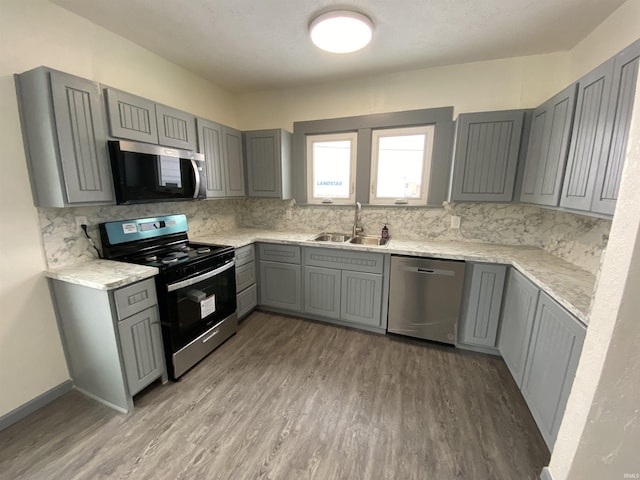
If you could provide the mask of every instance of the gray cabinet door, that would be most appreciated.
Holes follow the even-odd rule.
[[[612,86],[613,89],[607,115],[605,139],[608,143],[600,159],[596,176],[594,197],[591,207],[591,211],[598,213],[613,215],[617,199],[625,156],[628,133],[631,120],[638,74],[640,51],[640,39],[628,47],[615,57]]]
[[[164,367],[163,349],[157,307],[153,306],[119,322],[118,327],[121,347],[129,391],[130,395],[134,395],[140,391],[163,373]]]
[[[532,128],[527,153],[520,201],[549,206],[558,206],[562,187],[562,181],[568,153],[578,85],[574,83],[553,97],[535,110],[533,115]]]
[[[114,202],[113,186],[106,144],[107,139],[100,88],[97,83],[53,70],[50,74],[56,130],[67,200],[68,204],[81,203]],[[50,181],[56,181],[53,177]]]
[[[498,349],[518,386],[521,387],[535,313],[539,293],[539,289],[516,270],[511,267],[504,297],[500,326],[500,330],[498,342]]]
[[[476,264],[468,264],[465,278],[470,278],[466,291],[466,297],[464,301],[459,342],[466,344],[492,348],[496,346],[497,335],[505,276],[507,267],[500,265]]]
[[[579,80],[579,87],[570,150],[564,179],[560,206],[568,208],[589,211],[591,206],[599,161],[606,147],[605,142],[607,112],[613,81],[614,57]]]
[[[245,197],[245,183],[244,162],[242,146],[242,132],[223,125],[222,129],[223,139],[223,156],[225,168],[225,173],[224,177],[226,197]]]
[[[301,311],[302,307],[301,296],[301,269],[300,265],[266,261],[261,261],[259,266],[260,272],[259,295],[260,305],[268,306],[280,309],[294,311]]]
[[[223,157],[223,126],[217,123],[198,118],[197,120],[198,142],[198,149],[205,157],[205,161],[207,177],[206,182],[206,194],[207,198],[217,198],[226,196],[225,177],[226,176]]]
[[[236,292],[240,292],[255,283],[255,262],[249,262],[249,263],[239,266],[235,269],[236,283]]]
[[[304,273],[305,275],[304,288],[305,294],[304,299],[305,311],[312,314],[330,318],[340,319],[341,304],[340,300],[341,292],[341,282],[342,272],[339,270],[307,266]]]
[[[521,390],[535,420],[549,448],[553,448],[564,412],[579,360],[586,331],[584,326],[542,291],[538,302]]]
[[[164,105],[156,104],[156,114],[159,144],[162,145],[187,150],[197,150],[197,137],[195,121],[195,117],[190,114]]]
[[[292,198],[291,175],[291,134],[282,130],[262,130],[258,131],[243,132],[245,157],[247,169],[246,175],[247,179],[247,195],[251,197],[269,197],[287,199]]]
[[[521,110],[460,114],[457,120],[451,192],[450,197],[451,201],[467,201],[508,202],[512,200],[525,112]]]
[[[382,323],[381,318],[382,286],[383,282],[382,275],[358,272],[346,271],[342,271],[341,288],[341,318],[346,321],[379,327]]]
[[[106,100],[110,135],[113,137],[158,144],[158,135],[156,119],[155,103],[150,100],[111,88],[105,88],[104,92]]]
[[[256,307],[257,303],[257,287],[255,284],[241,292],[237,294],[237,314],[239,319],[245,316],[249,313]]]

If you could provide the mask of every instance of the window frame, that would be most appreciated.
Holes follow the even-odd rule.
[[[308,187],[308,180],[306,156],[306,135],[358,132],[357,150],[355,200],[364,205],[369,204],[370,188],[371,129],[398,128],[433,124],[435,128],[431,168],[426,203],[418,206],[441,207],[443,202],[448,198],[452,160],[452,152],[455,124],[453,120],[453,106],[360,115],[354,116],[301,121],[293,122],[293,160],[292,165],[293,183],[292,187],[294,199],[299,206],[309,204],[307,197]],[[407,206],[406,204],[400,205],[390,204],[381,206],[393,208]]]
[[[370,181],[369,203],[373,205],[423,205],[427,203],[427,198],[429,190],[429,183],[432,166],[435,125],[431,124],[429,125],[379,129],[373,129],[371,135],[371,158]],[[425,140],[422,161],[422,167],[420,195],[416,198],[398,197],[377,197],[378,172],[379,158],[379,144],[380,138],[405,136],[423,134],[425,134]]]
[[[356,182],[357,147],[358,141],[358,136],[357,132],[339,132],[341,133],[318,134],[306,135],[306,160],[307,182],[307,203],[312,204],[323,204],[336,205],[345,204],[350,205],[355,203],[356,194],[355,190]],[[344,141],[347,140],[351,141],[349,175],[349,195],[347,198],[325,197],[313,197],[313,191],[314,187],[313,180],[313,143],[317,142],[340,141]]]

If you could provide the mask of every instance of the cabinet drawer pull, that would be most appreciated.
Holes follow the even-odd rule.
[[[203,344],[209,341],[210,340],[219,333],[219,330],[214,331],[211,335],[204,339],[202,341]]]

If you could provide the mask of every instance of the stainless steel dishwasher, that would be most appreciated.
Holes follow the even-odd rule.
[[[456,344],[456,327],[460,313],[464,280],[465,262],[460,261],[398,256],[391,256],[391,263],[388,326],[388,332],[450,344]]]

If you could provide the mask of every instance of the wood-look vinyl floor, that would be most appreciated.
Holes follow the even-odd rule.
[[[377,335],[295,318],[256,312],[242,323],[238,333],[174,384],[154,384],[135,399],[135,411],[123,416],[73,391],[0,433],[0,478],[5,479],[317,479],[534,480],[548,463],[549,453],[502,359],[410,340]]]

